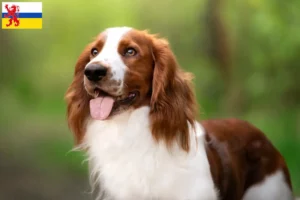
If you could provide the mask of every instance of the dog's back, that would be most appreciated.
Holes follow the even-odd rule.
[[[227,119],[223,120],[213,120],[201,121],[206,131],[206,137],[207,143],[206,148],[214,181],[220,191],[221,200],[238,200],[243,198],[243,200],[292,200],[292,190],[289,172],[282,156],[262,132],[252,125],[244,121],[235,119]]]

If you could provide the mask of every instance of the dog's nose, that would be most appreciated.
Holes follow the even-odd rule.
[[[88,65],[85,69],[84,73],[87,78],[91,81],[95,81],[95,82],[100,80],[104,77],[106,76],[107,72],[107,68],[99,64],[95,63],[92,63]]]

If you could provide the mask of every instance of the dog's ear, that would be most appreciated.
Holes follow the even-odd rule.
[[[192,75],[181,70],[172,51],[171,50],[167,41],[163,39],[158,39],[157,37],[153,37],[152,42],[152,48],[154,60],[154,68],[152,88],[150,119],[152,123],[152,134],[156,140],[163,139],[169,147],[175,139],[177,140],[182,148],[187,151],[189,150],[189,131],[193,128],[197,110],[197,106],[195,100],[194,92],[191,85]]]
[[[90,60],[90,51],[93,44],[91,43],[86,47],[79,57],[75,67],[75,71],[72,83],[67,90],[65,97],[67,104],[67,118],[69,127],[72,131],[74,133],[74,137],[76,145],[81,143],[84,136],[85,128],[85,121],[89,113],[89,102],[90,98],[85,90],[83,80],[84,82],[84,69],[86,65]]]

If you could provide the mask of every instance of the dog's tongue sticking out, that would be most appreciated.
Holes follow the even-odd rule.
[[[100,120],[104,120],[108,117],[111,112],[114,103],[114,99],[108,96],[100,96],[98,97],[90,100],[90,113],[93,119]]]

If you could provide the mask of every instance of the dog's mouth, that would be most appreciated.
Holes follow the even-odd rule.
[[[99,120],[104,120],[108,118],[113,112],[113,111],[117,110],[122,106],[128,106],[132,104],[139,94],[139,92],[138,91],[134,91],[118,96],[113,96],[106,92],[98,88],[95,88],[93,96],[94,98],[90,100],[90,113],[92,117],[93,118]]]

